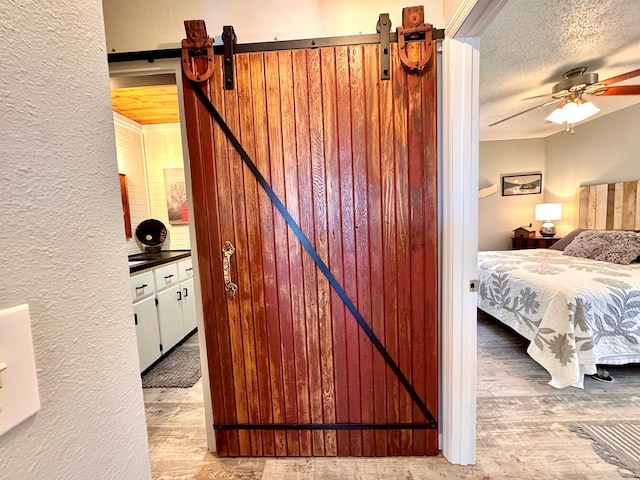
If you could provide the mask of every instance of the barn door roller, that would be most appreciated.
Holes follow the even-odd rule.
[[[432,54],[432,25],[424,23],[424,6],[417,6],[403,8],[402,19],[402,26],[397,28],[398,44],[399,53],[401,61],[406,68],[413,71],[422,71],[430,59]],[[407,51],[407,42],[413,42],[420,41],[420,57],[416,60],[410,60]]]
[[[201,83],[206,81],[212,76],[214,67],[214,56],[213,39],[208,37],[205,24],[203,20],[186,20],[184,22],[187,39],[182,40],[182,50],[181,54],[182,60],[183,70],[187,78],[193,81]],[[224,88],[231,91],[234,87],[234,70],[233,61],[234,49],[237,39],[233,26],[224,26],[222,35],[223,47],[224,83]],[[192,68],[193,58],[207,56],[207,69],[204,74],[197,75]]]
[[[214,67],[213,39],[208,37],[204,20],[185,20],[184,23],[187,38],[182,40],[181,47],[182,45],[181,57],[183,70],[185,75],[189,79],[196,82],[205,82],[212,76]],[[204,74],[197,75],[192,69],[192,58],[206,56],[208,63],[207,69]]]

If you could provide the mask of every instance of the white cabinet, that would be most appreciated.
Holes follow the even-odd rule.
[[[187,335],[197,327],[193,273],[192,261],[191,258],[178,262],[177,266],[178,270],[178,275],[181,294],[181,300],[180,301],[183,319],[184,335]]]
[[[172,348],[197,327],[192,260],[189,258],[164,264],[157,267],[134,274],[130,278],[131,297],[134,303],[134,312],[138,345],[140,369],[141,373]]]
[[[158,319],[160,327],[160,335],[163,351],[166,352],[178,343],[184,336],[184,330],[182,316],[182,312],[179,297],[181,293],[179,286],[176,284],[156,293],[156,297],[158,301]]]
[[[142,372],[155,362],[161,356],[160,343],[160,338],[158,324],[158,316],[154,296],[149,296],[146,298],[135,302],[133,306],[134,312],[134,319],[136,326],[136,333],[138,346],[138,350],[140,371]]]
[[[194,282],[193,277],[189,279],[180,282],[181,298],[181,306],[183,321],[184,335],[186,335],[197,327],[197,322],[194,289]]]

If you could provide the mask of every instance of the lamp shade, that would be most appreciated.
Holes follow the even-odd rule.
[[[539,221],[543,221],[558,220],[562,218],[562,204],[558,203],[547,203],[543,204],[539,204],[535,206],[535,219]]]

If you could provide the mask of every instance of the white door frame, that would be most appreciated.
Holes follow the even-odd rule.
[[[441,327],[441,385],[442,397],[440,419],[442,436],[441,451],[452,464],[475,464],[477,339],[476,295],[470,284],[477,276],[478,200],[478,151],[479,147],[478,118],[479,55],[480,43],[479,36],[507,0],[464,0],[445,29],[446,35],[443,47],[443,145],[442,172]]]
[[[186,128],[182,79],[182,67],[180,58],[173,59],[159,59],[151,63],[144,61],[136,61],[120,63],[113,63],[109,65],[109,72],[111,77],[149,75],[170,73],[175,74],[176,78],[182,145],[183,158],[185,174],[188,211],[189,218],[193,218],[193,203],[190,178],[191,177]],[[205,354],[206,350],[205,335],[199,335],[199,346],[202,375],[205,419],[208,449],[213,452],[216,450],[209,382],[208,362]],[[204,332],[204,324],[202,310],[201,291],[200,287],[196,238],[194,222],[189,222],[189,231],[191,242],[191,257],[193,265],[197,324],[198,332]]]

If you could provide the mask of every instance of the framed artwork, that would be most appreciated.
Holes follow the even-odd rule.
[[[184,170],[181,168],[164,169],[164,179],[166,199],[169,223],[173,225],[188,224],[188,219],[187,201],[184,175]]]
[[[505,196],[526,195],[533,194],[541,194],[542,174],[522,174],[520,175],[504,175],[502,178],[502,195]]]

